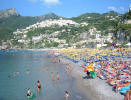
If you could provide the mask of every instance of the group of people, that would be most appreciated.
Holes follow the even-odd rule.
[[[105,59],[97,61],[87,63],[87,61],[84,65],[84,67],[86,67],[90,65],[90,63],[93,63],[93,68],[95,69],[95,73],[96,72],[98,77],[103,80],[107,80],[105,81],[114,88],[112,89],[115,90],[117,94],[119,92],[122,94],[124,94],[124,100],[131,100],[131,59],[126,58],[126,56],[123,60],[123,57],[118,57],[120,58],[116,57],[115,59],[115,57],[112,59]],[[90,71],[87,71],[87,75],[89,78],[90,74]]]
[[[30,98],[30,96],[34,95],[32,94],[30,88],[28,88],[27,93],[27,98]],[[37,91],[39,92],[41,88],[41,84],[39,80],[37,82]]]
[[[27,93],[27,98],[31,98],[29,97],[33,95],[33,93],[31,93],[31,90],[32,89],[28,88]],[[37,82],[37,91],[40,92],[41,86],[41,84],[39,80]],[[69,96],[70,96],[68,91],[65,91],[65,96],[64,96],[66,100],[68,100]],[[54,81],[55,81],[55,77],[54,72],[51,72],[51,80]],[[68,64],[66,64],[66,72],[69,73],[70,69],[70,65]],[[60,80],[60,75],[58,71],[56,74],[56,79],[59,80]],[[55,63],[57,62],[57,60],[58,59],[54,58],[50,60],[54,61],[52,62]],[[59,65],[61,62],[60,58],[58,61]]]
[[[28,87],[27,94],[27,98],[30,98],[30,96],[33,96],[33,93],[31,93],[31,89],[29,88]],[[37,91],[40,92],[41,86],[41,84],[39,80],[37,82]],[[63,96],[67,99],[65,100],[68,100],[69,96],[69,92],[67,91],[65,91],[65,96]]]
[[[63,50],[59,50],[59,52],[63,54],[65,58],[72,61],[73,62],[78,64],[82,64],[80,65],[85,68],[86,67],[92,63],[92,68],[94,68],[86,71],[84,70],[87,74],[88,77],[90,77],[92,71],[89,71],[94,69],[94,71],[99,78],[103,80],[107,80],[105,81],[114,88],[112,89],[116,91],[117,94],[119,92],[124,95],[126,99],[124,100],[131,100],[131,65],[131,49],[123,49],[121,46],[117,49],[111,49],[113,50],[105,49],[101,49],[103,50],[97,49],[79,49],[73,50],[75,49],[69,50],[67,49]]]
[[[55,81],[55,76],[53,72],[51,72],[51,80],[54,81]],[[60,78],[59,72],[58,71],[56,77],[58,81]]]

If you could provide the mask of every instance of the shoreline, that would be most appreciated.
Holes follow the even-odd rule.
[[[59,57],[63,64],[64,63],[69,63],[71,67],[71,76],[75,78],[76,79],[76,83],[78,90],[79,90],[90,100],[123,100],[124,98],[124,96],[120,95],[122,94],[116,93],[113,91],[112,92],[112,87],[107,84],[105,80],[102,80],[97,77],[94,79],[84,79],[82,78],[86,76],[86,73],[82,70],[84,70],[83,68],[78,65],[80,64],[76,64],[64,58]]]
[[[82,78],[87,75],[86,74],[83,70],[85,70],[78,64],[76,64],[65,58],[60,56],[57,57],[60,59],[62,64],[66,64],[69,63],[71,67],[71,76],[76,79],[76,83],[75,83],[77,87],[78,90],[83,94],[90,100],[123,100],[124,98],[124,96],[118,93],[115,93],[113,90],[112,92],[112,87],[107,84],[105,80],[102,80],[97,77],[94,79],[84,79]],[[38,51],[44,51],[55,50],[59,50],[57,49],[17,49],[17,50]],[[15,48],[14,50],[16,50]]]

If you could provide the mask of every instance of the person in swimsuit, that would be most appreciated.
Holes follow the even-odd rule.
[[[59,72],[57,72],[57,80],[59,80]]]
[[[52,81],[55,81],[55,78],[53,72],[51,72],[51,77]]]
[[[69,64],[66,64],[66,71],[69,75],[70,69],[71,68]]]
[[[68,100],[69,96],[69,92],[67,91],[65,91],[65,96],[66,100]]]
[[[61,62],[59,58],[59,60],[59,65]]]
[[[40,91],[41,85],[40,81],[38,79],[37,84],[37,91]]]
[[[28,99],[31,95],[30,87],[29,89],[28,87],[27,93],[27,97]]]

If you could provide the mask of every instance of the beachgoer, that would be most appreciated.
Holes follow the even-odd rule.
[[[28,99],[31,95],[30,87],[29,89],[28,87],[27,93],[27,97]]]
[[[131,88],[130,86],[130,90],[126,93],[127,99],[127,100],[131,100]]]
[[[56,58],[54,58],[53,62],[56,63]]]
[[[9,78],[12,76],[8,75],[8,79]]]
[[[57,72],[57,80],[59,80],[59,72]]]
[[[87,69],[87,77],[89,78],[90,77],[90,73]]]
[[[51,78],[53,82],[55,79],[53,72],[51,72]]]
[[[68,91],[65,91],[65,96],[66,100],[69,98],[69,94]]]
[[[28,75],[30,74],[30,70],[28,68],[26,71],[27,76]]]
[[[40,91],[41,85],[40,81],[38,79],[37,84],[37,91]]]
[[[59,64],[61,62],[59,58]]]
[[[69,73],[70,71],[70,65],[68,64],[66,64],[66,72]]]

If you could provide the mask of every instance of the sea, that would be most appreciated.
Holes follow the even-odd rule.
[[[68,91],[70,96],[68,100],[88,100],[84,94],[80,91],[77,88],[76,81],[71,75],[66,73],[65,68],[66,65],[61,63],[55,63],[51,60],[54,56],[48,51],[32,51],[14,50],[10,50],[6,51],[0,51],[0,100],[29,100],[26,95],[27,95],[27,91],[29,87],[31,89],[31,93],[35,94],[35,97],[31,100],[66,100],[64,96],[65,96],[65,91]],[[42,86],[42,87],[39,93],[37,90],[37,81],[39,80]],[[51,73],[52,71],[55,76],[55,81],[52,81],[51,78]],[[57,80],[56,77],[57,72],[59,72],[60,76],[60,80]]]

